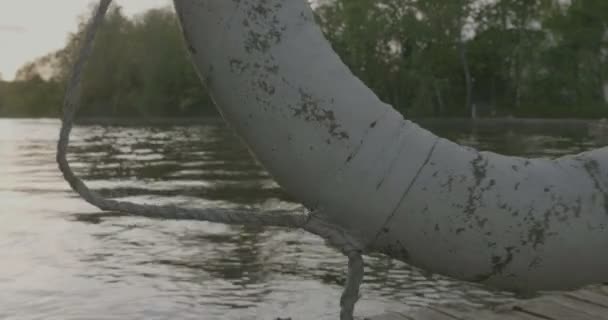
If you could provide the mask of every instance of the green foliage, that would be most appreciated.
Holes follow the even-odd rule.
[[[449,1],[427,0],[335,0],[322,6],[317,12],[325,32],[348,66],[385,101],[392,104],[409,115],[424,116],[469,116],[474,104],[479,114],[490,115],[595,117],[608,115],[608,106],[603,90],[608,81],[608,2],[604,0],[572,0],[570,6],[556,0],[506,0],[486,1],[460,0]]]
[[[26,81],[6,82],[0,81],[0,116],[5,117],[40,117],[57,116],[62,98],[60,85],[56,82],[46,81],[39,77],[34,77]]]
[[[317,8],[317,17],[327,37],[348,66],[384,100],[410,116],[469,116],[474,112],[486,116],[567,117],[608,117],[608,104],[605,89],[608,81],[608,0],[572,0],[570,4],[555,0],[499,0],[489,1],[467,0],[331,0]],[[99,35],[83,83],[82,112],[85,116],[138,117],[192,116],[213,113],[214,109],[189,60],[175,14],[169,9],[152,10],[131,20],[124,16],[119,7],[113,7]],[[84,23],[80,24],[79,31],[72,35],[64,48],[26,65],[19,71],[15,82],[0,82],[0,116],[57,116],[63,89],[83,35]]]
[[[182,117],[216,113],[206,92],[201,86],[198,77],[193,68],[184,45],[176,16],[169,8],[151,10],[131,20],[122,14],[120,7],[115,6],[109,11],[105,21],[97,36],[95,48],[86,68],[82,86],[82,107],[81,115],[91,117],[156,117],[175,116]],[[85,25],[83,21],[76,33],[71,35],[65,48],[27,64],[18,71],[15,82],[0,84],[0,115],[9,116],[56,116],[60,107],[63,90],[83,36]]]

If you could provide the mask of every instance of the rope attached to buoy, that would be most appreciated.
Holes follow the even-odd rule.
[[[277,210],[262,214],[257,214],[249,210],[223,209],[195,209],[178,207],[173,205],[158,206],[137,204],[125,201],[118,201],[105,198],[93,191],[79,178],[74,173],[67,159],[67,154],[73,123],[79,104],[83,70],[91,54],[95,37],[112,0],[101,0],[89,22],[86,29],[83,43],[67,84],[66,92],[63,104],[62,123],[57,150],[57,162],[65,180],[70,184],[71,188],[89,203],[104,211],[110,211],[145,217],[178,220],[193,220],[235,225],[250,225],[302,229],[319,236],[326,240],[329,245],[336,248],[348,257],[348,271],[346,284],[340,302],[341,309],[340,320],[353,320],[354,307],[359,298],[359,290],[364,274],[364,267],[362,253],[365,248],[343,229],[324,220],[318,214],[296,214],[286,211]]]

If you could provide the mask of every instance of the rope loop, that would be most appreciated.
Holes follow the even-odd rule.
[[[102,210],[153,218],[180,220],[194,220],[236,225],[247,225],[281,227],[296,229],[302,229],[324,238],[330,246],[335,247],[349,258],[347,281],[340,302],[341,309],[340,320],[354,320],[353,316],[355,305],[359,298],[359,290],[364,274],[364,268],[362,255],[363,247],[352,237],[348,233],[337,226],[331,224],[313,214],[294,214],[293,212],[277,210],[262,214],[257,214],[248,210],[206,209],[197,209],[168,206],[143,205],[124,201],[118,201],[104,198],[89,188],[73,171],[67,159],[67,154],[74,118],[78,110],[83,71],[93,49],[94,40],[98,30],[108,10],[112,0],[101,0],[89,22],[85,32],[85,37],[68,81],[63,103],[62,122],[57,149],[56,160],[64,178],[75,192],[79,194],[84,200]]]

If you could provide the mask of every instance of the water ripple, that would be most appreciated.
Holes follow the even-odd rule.
[[[82,201],[70,191],[56,170],[54,151],[59,122],[50,120],[0,120],[0,200],[3,204],[0,219],[0,318],[5,319],[201,319],[273,319],[280,317],[315,319],[335,319],[337,303],[345,277],[345,258],[316,237],[303,232],[272,228],[227,226],[201,222],[153,220],[112,213],[101,213]],[[70,158],[78,174],[85,178],[95,190],[106,196],[146,203],[163,204],[173,203],[193,207],[245,207],[262,210],[298,208],[251,156],[227,128],[219,122],[207,121],[204,125],[152,127],[79,126],[75,129]],[[366,257],[366,275],[362,300],[357,309],[366,316],[390,310],[403,312],[432,303],[453,303],[481,306],[509,301],[509,295],[422,272],[381,255]],[[552,157],[571,152],[579,152],[600,144],[598,128],[581,127],[567,131],[543,128],[541,133],[527,127],[463,126],[435,125],[432,129],[461,143],[511,154]]]

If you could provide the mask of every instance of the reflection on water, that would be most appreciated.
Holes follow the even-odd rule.
[[[274,319],[281,316],[299,319],[337,319],[337,304],[344,279],[345,258],[326,247],[320,239],[302,232],[273,228],[234,227],[201,222],[154,220],[109,213],[100,213],[70,192],[58,173],[54,161],[55,145],[59,122],[47,120],[0,120],[0,274],[0,319]],[[80,126],[75,129],[70,159],[78,173],[105,196],[142,202],[200,207],[248,207],[261,210],[298,208],[264,170],[254,162],[244,147],[220,121],[205,121],[203,125],[142,127]],[[390,311],[405,311],[432,303],[455,303],[479,306],[507,301],[509,296],[456,281],[415,271],[401,263],[380,255],[366,258],[367,271],[359,313],[369,315]],[[552,156],[586,150],[602,143],[603,127],[580,122],[566,124],[474,125],[467,123],[430,121],[422,124],[443,135],[465,144],[506,153],[530,156]]]

